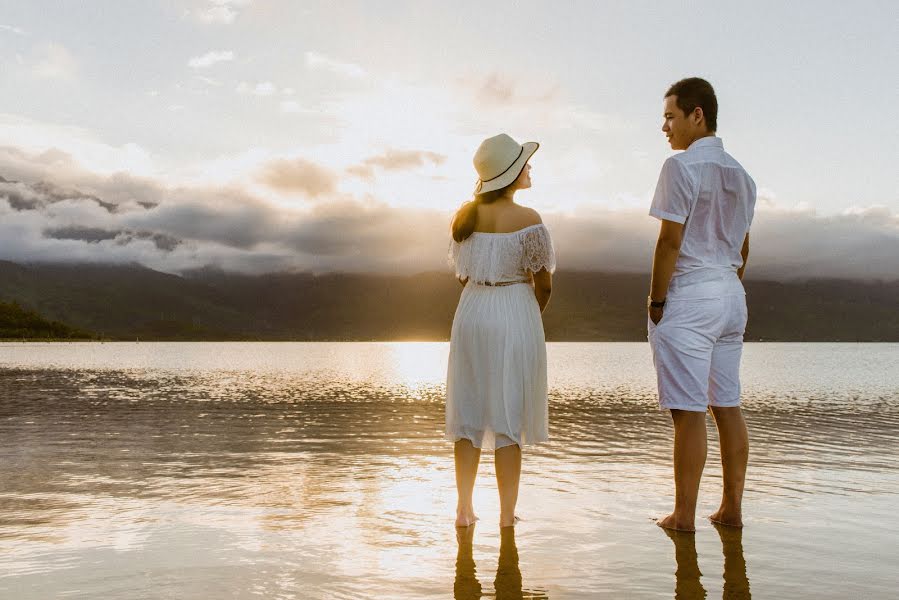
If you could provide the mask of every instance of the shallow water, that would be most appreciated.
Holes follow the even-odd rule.
[[[500,536],[492,460],[485,454],[474,498],[482,521],[459,538],[453,526],[455,494],[450,445],[443,440],[443,381],[448,347],[445,343],[0,344],[0,598],[479,598],[718,598],[893,598],[899,554],[894,533],[899,492],[899,344],[748,344],[743,365],[744,399],[752,443],[743,534],[699,522],[697,534],[669,537],[649,520],[667,513],[671,503],[671,420],[656,408],[652,367],[647,344],[549,344],[552,443],[526,450],[519,507],[523,520],[512,535]],[[700,515],[715,509],[721,484],[715,435],[710,421],[709,459],[700,494]]]

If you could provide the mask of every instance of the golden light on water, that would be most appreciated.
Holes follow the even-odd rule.
[[[389,362],[388,371],[391,380],[398,383],[411,390],[418,390],[438,384],[442,384],[445,380],[449,344],[445,342],[393,342],[384,344]]]
[[[60,598],[75,590],[90,597],[159,595],[159,581],[176,597],[391,598],[444,598],[461,588],[490,598],[511,581],[517,597],[643,596],[701,584],[710,599],[749,582],[760,597],[782,597],[782,588],[818,598],[836,598],[847,580],[865,581],[871,598],[894,587],[888,555],[871,555],[867,548],[889,546],[889,529],[869,525],[890,520],[897,488],[894,447],[883,443],[896,428],[894,374],[877,368],[896,353],[892,345],[747,344],[745,387],[755,441],[745,559],[740,545],[703,524],[686,549],[649,521],[670,506],[671,421],[656,409],[652,365],[645,344],[549,344],[552,443],[526,449],[517,513],[522,519],[511,548],[501,533],[493,452],[483,452],[473,497],[480,521],[466,542],[456,537],[453,446],[442,433],[447,343],[107,344],[4,344],[5,366],[17,372],[3,380],[10,417],[2,422],[0,478],[10,486],[0,496],[0,597]],[[771,561],[806,555],[810,547],[843,567],[837,578],[813,569],[772,571]],[[715,510],[721,478],[712,443],[701,489],[699,515]],[[798,543],[782,525],[794,522],[805,534]],[[850,515],[820,528],[822,515]],[[803,461],[801,474],[785,457]],[[805,439],[786,448],[782,439]]]

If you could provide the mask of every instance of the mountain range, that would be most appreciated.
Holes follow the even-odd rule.
[[[139,265],[104,265],[22,264],[0,261],[0,302],[15,302],[47,319],[109,339],[178,340],[447,340],[461,287],[451,274],[434,272],[411,275],[278,273],[259,275],[242,275],[208,268],[177,275],[158,272]],[[787,282],[746,280],[750,320],[745,339],[753,341],[868,341],[899,342],[899,282],[812,280]],[[553,297],[544,316],[547,341],[645,341],[648,275],[588,272],[558,272],[554,279]]]

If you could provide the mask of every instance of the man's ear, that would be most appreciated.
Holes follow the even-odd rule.
[[[704,121],[704,115],[702,107],[696,106],[691,114],[694,124],[698,125]]]

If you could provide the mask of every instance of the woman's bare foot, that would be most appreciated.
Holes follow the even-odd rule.
[[[708,517],[711,522],[722,525],[739,528],[743,527],[741,516],[740,512],[729,512],[722,508],[718,508],[720,509]]]
[[[670,530],[688,532],[695,532],[695,525],[693,519],[687,519],[678,517],[675,513],[673,513],[663,518],[656,520],[656,524],[661,528]]]
[[[455,524],[456,527],[469,527],[475,524],[478,518],[473,511],[457,511],[457,516]]]
[[[513,527],[522,520],[518,516],[514,516],[510,519],[505,517],[501,517],[500,522],[500,528]]]

